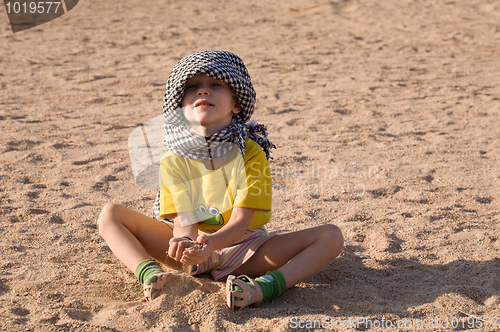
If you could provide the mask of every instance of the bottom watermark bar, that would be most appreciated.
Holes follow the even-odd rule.
[[[330,317],[325,317],[315,320],[300,319],[296,317],[292,317],[289,322],[289,328],[294,329],[360,329],[364,330],[369,329],[378,329],[399,328],[413,330],[453,329],[470,329],[495,328],[499,317],[452,317],[429,319],[414,319],[410,318],[393,320],[394,319],[376,318],[353,317],[346,319],[342,319]]]

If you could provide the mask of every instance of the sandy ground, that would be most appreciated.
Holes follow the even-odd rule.
[[[270,1],[203,1],[81,1],[71,12],[49,23],[13,35],[3,6],[0,15],[0,184],[0,330],[11,331],[271,331],[313,330],[313,319],[328,328],[343,331],[360,331],[392,326],[383,331],[496,330],[500,321],[480,317],[500,317],[499,163],[500,155],[500,2],[496,0]],[[96,219],[104,203],[116,202],[149,215],[156,192],[136,186],[129,161],[127,138],[135,127],[161,113],[164,85],[171,69],[180,58],[201,49],[222,49],[234,52],[244,60],[253,79],[258,99],[254,118],[268,125],[271,140],[278,146],[273,155],[274,214],[267,230],[276,234],[328,223],[339,225],[347,240],[343,254],[316,276],[257,308],[234,312],[226,307],[222,283],[175,274],[160,298],[151,303],[145,302],[135,277],[114,257],[96,231]]]

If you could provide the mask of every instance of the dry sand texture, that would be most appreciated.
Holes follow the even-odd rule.
[[[455,330],[467,329],[472,317],[500,317],[499,164],[500,142],[500,2],[496,0],[270,1],[211,1],[91,0],[81,1],[71,12],[47,24],[15,34],[11,33],[4,8],[0,14],[0,129],[0,248],[0,329],[8,331],[272,331],[293,330],[291,322],[310,319],[344,322],[350,318],[428,323],[439,318],[439,330],[446,330],[445,319],[461,321]],[[268,231],[278,233],[329,223],[340,225],[346,237],[345,253],[315,277],[258,308],[233,313],[225,305],[222,283],[175,274],[160,299],[148,304],[142,300],[142,291],[134,276],[114,257],[96,231],[96,218],[105,202],[116,202],[149,215],[155,193],[135,185],[128,156],[127,137],[136,126],[160,114],[165,82],[170,70],[181,57],[202,49],[226,49],[239,55],[246,62],[259,97],[254,118],[268,125],[270,137],[277,146],[272,165],[274,182],[274,215]],[[472,318],[476,328],[483,321]]]

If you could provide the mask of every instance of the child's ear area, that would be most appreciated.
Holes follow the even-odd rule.
[[[240,103],[236,103],[233,108],[233,113],[236,114],[240,113],[241,112],[241,108],[239,104]]]
[[[233,100],[234,104],[233,109],[233,113],[236,114],[241,112],[241,106],[239,100],[236,95],[237,94],[233,94]]]

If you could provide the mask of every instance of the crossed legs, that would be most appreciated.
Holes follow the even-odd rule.
[[[280,271],[286,281],[286,289],[291,287],[316,275],[343,251],[343,237],[339,227],[332,225],[324,225],[308,229],[276,236],[264,243],[248,261],[231,273],[237,275],[241,274],[255,277],[263,275],[268,271],[276,270]],[[122,261],[133,273],[140,262],[151,257],[157,261],[173,269],[181,270],[182,266],[179,262],[167,259],[168,244],[173,235],[172,229],[162,222],[146,216],[117,204],[107,204],[103,209],[99,218],[99,232],[117,258]]]

